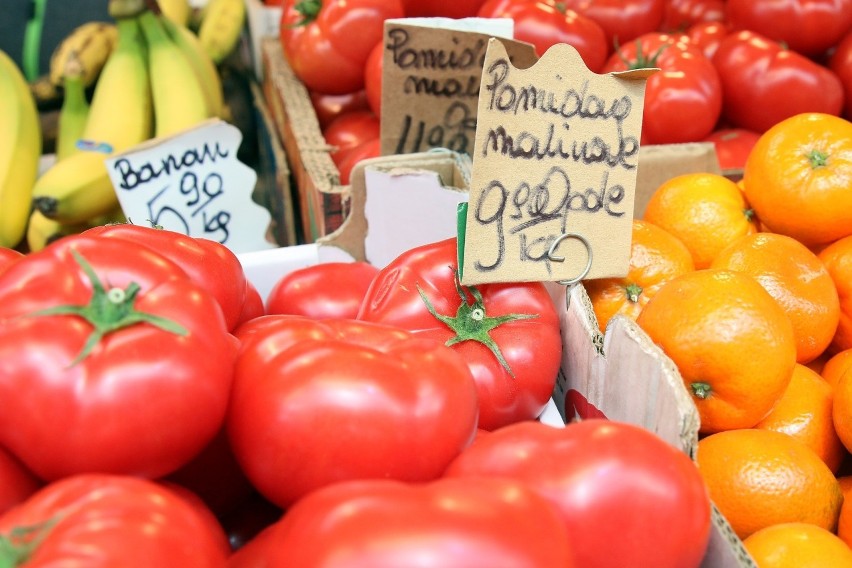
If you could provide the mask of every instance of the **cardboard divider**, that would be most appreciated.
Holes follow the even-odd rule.
[[[284,57],[283,50],[278,39],[266,37],[260,42],[264,69],[263,91],[290,163],[290,167],[297,189],[302,227],[302,240],[309,243],[331,233],[342,225],[348,213],[348,189],[340,184],[340,173],[331,158],[332,147],[327,144],[322,134],[317,116],[305,86],[298,80]]]

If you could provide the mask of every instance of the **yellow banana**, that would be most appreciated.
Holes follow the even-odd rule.
[[[92,145],[95,151],[82,151],[56,163],[39,178],[33,190],[33,204],[46,217],[68,224],[87,221],[116,207],[118,202],[104,162],[111,153],[123,151],[150,138],[152,130],[152,106],[144,39],[136,18],[118,18],[119,40],[102,72],[95,89],[83,138]]]
[[[185,54],[166,32],[161,16],[147,9],[138,18],[148,46],[149,71],[155,120],[155,137],[167,136],[182,131],[199,123],[212,116],[208,110],[204,88]]]
[[[77,141],[83,137],[90,108],[86,95],[83,79],[83,70],[79,59],[73,52],[67,61],[63,82],[63,102],[59,112],[57,129],[56,154],[57,160],[62,160],[78,152]]]
[[[203,87],[208,115],[222,117],[222,109],[224,97],[221,79],[215,64],[204,49],[196,35],[190,30],[173,22],[167,18],[163,18],[162,21],[169,36],[185,54]]]
[[[185,27],[188,26],[192,12],[192,8],[188,0],[157,0],[161,11],[170,21]]]
[[[117,207],[102,215],[94,218],[86,222],[73,224],[64,224],[46,217],[37,210],[32,211],[27,230],[27,244],[30,252],[37,252],[49,244],[65,236],[77,234],[90,228],[111,223],[118,223],[126,221],[121,208]]]
[[[246,19],[246,5],[245,0],[209,0],[204,12],[198,31],[199,40],[214,62],[218,64],[234,51],[239,41]]]
[[[86,229],[88,226],[84,224],[77,224],[67,225],[48,218],[41,214],[38,210],[34,210],[31,214],[27,229],[26,237],[28,248],[30,252],[38,252],[52,242],[64,236],[79,233]]]
[[[91,86],[98,77],[117,42],[118,32],[116,25],[108,22],[87,22],[77,27],[65,37],[55,49],[51,57],[49,67],[49,74],[51,82],[57,86],[61,86],[63,76],[68,59],[72,53],[79,59],[83,70],[83,82],[86,87]]]
[[[16,246],[24,239],[31,208],[31,197],[38,172],[38,164],[42,149],[42,134],[35,100],[20,67],[4,52],[0,50],[0,246],[11,248]]]

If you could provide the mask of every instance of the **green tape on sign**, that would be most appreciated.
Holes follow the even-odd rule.
[[[463,274],[463,265],[466,227],[468,203],[464,202],[457,205],[457,264],[459,272],[459,278],[461,278]]]

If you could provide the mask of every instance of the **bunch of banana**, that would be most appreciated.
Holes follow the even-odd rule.
[[[209,0],[200,13],[198,27],[198,36],[204,48],[216,64],[221,63],[226,57],[232,53],[238,44],[246,19],[246,5],[245,0]]]
[[[58,117],[56,149],[56,160],[62,160],[78,152],[77,141],[82,138],[88,118],[90,107],[86,95],[82,63],[73,51],[67,61],[62,83],[63,89],[63,100]]]
[[[220,113],[222,105],[222,87],[216,68],[192,32],[159,13],[149,10],[145,0],[109,0],[110,13],[116,18],[118,40],[97,81],[82,137],[86,149],[59,160],[38,179],[33,190],[33,205],[44,217],[68,226],[87,222],[114,209],[119,203],[104,162],[109,156],[128,149],[150,138],[165,136],[184,130]]]
[[[84,86],[88,87],[94,84],[116,44],[118,39],[118,29],[113,23],[105,22],[87,22],[77,27],[59,43],[52,54],[49,65],[49,75],[51,83],[58,87],[62,86],[66,68],[71,57],[77,59],[80,67]]]
[[[31,198],[38,171],[38,164],[42,149],[42,134],[35,99],[21,70],[8,54],[0,50],[0,246],[14,248],[23,240],[31,208]]]

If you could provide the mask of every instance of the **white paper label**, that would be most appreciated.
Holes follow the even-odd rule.
[[[145,222],[188,235],[218,241],[236,253],[268,249],[276,246],[265,238],[271,219],[270,212],[250,199],[257,180],[257,173],[236,158],[242,135],[238,128],[218,119],[214,119],[169,138],[156,139],[108,159],[106,164],[124,214],[130,220],[138,224]]]

